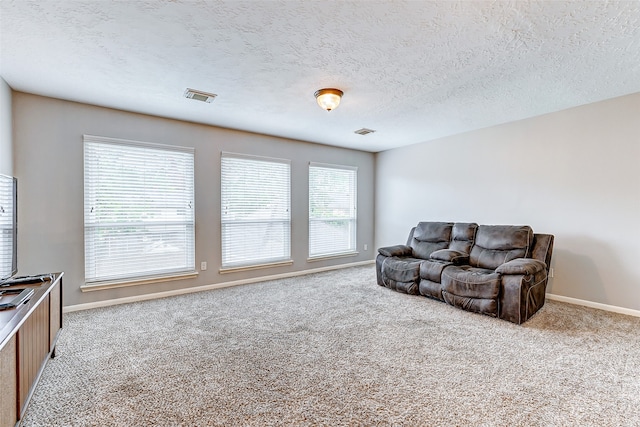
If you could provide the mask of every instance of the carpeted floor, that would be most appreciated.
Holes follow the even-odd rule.
[[[522,326],[467,312],[421,297],[405,295],[377,286],[373,265],[67,314],[56,357],[48,363],[22,426],[479,426],[640,426],[640,319],[552,301]]]

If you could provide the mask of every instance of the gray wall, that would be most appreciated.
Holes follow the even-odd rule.
[[[190,287],[318,268],[373,259],[374,154],[189,123],[14,92],[13,99],[15,173],[20,182],[19,209],[19,274],[55,271],[64,271],[64,304],[69,305]],[[196,267],[203,261],[208,261],[208,271],[201,271],[198,278],[83,293],[80,289],[84,279],[83,252],[83,134],[195,147],[196,221]],[[292,255],[294,265],[220,275],[220,151],[226,151],[292,159]],[[308,262],[308,165],[309,161],[358,166],[358,256],[313,262]],[[368,245],[368,251],[363,250],[364,243]]]
[[[376,243],[377,247],[405,242],[410,227],[421,220],[474,221],[480,224],[530,224],[535,231],[554,234],[556,238],[552,264],[555,274],[547,291],[553,294],[640,311],[640,133],[640,93],[542,116],[379,153],[376,168]]]
[[[12,93],[11,89],[5,81],[0,77],[0,174],[12,176],[13,174],[13,150],[12,127]]]

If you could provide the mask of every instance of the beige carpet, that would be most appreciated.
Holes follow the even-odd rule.
[[[48,363],[24,421],[24,426],[466,426],[640,426],[640,319],[551,301],[536,316],[522,326],[466,312],[426,298],[401,294],[376,285],[373,265],[132,304],[66,314],[57,358]]]

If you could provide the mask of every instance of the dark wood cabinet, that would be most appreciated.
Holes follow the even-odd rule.
[[[14,309],[0,311],[0,381],[2,392],[0,396],[0,427],[13,427],[24,415],[30,398],[49,357],[54,357],[56,343],[62,327],[62,273],[54,273],[50,280],[38,285],[24,285],[15,286],[22,288],[29,287],[35,290],[29,301]]]

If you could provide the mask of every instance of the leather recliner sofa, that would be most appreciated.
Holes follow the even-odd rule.
[[[480,225],[473,223],[421,222],[410,231],[406,245],[401,245],[379,248],[376,263],[377,281],[379,285],[412,295],[421,295],[442,301],[465,310],[484,314],[520,324],[527,320],[544,305],[546,289],[554,239],[554,235],[534,233],[530,226],[498,225]]]

